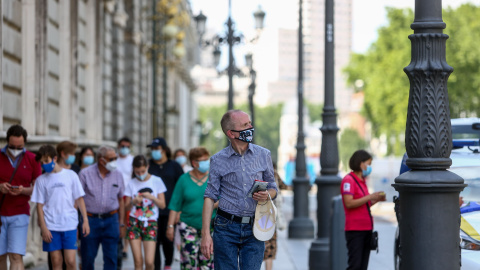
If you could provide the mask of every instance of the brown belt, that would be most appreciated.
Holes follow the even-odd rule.
[[[110,217],[118,212],[118,209],[107,213],[100,214],[88,213],[87,211],[87,216],[97,218],[104,219]]]

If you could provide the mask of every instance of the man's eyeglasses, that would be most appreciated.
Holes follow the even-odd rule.
[[[23,147],[17,146],[19,147],[11,146],[9,144],[8,148],[14,150],[22,150],[25,148]]]
[[[111,162],[112,161],[117,160],[117,157],[108,158],[104,157],[104,158],[107,162]]]

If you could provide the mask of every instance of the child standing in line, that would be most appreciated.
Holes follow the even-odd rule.
[[[54,147],[50,145],[43,145],[39,150],[36,156],[36,160],[41,162],[45,174],[38,177],[35,183],[31,201],[37,203],[38,219],[41,230],[43,241],[43,251],[50,253],[52,259],[53,269],[62,269],[62,264],[64,259],[68,269],[76,269],[77,232],[78,216],[75,204],[79,207],[81,213],[84,220],[82,230],[84,236],[88,235],[90,231],[85,204],[83,198],[85,194],[78,177],[74,171],[62,168],[57,162],[57,153]],[[64,257],[63,259],[61,251],[64,248]]]
[[[165,185],[160,177],[155,176],[148,173],[148,160],[142,155],[138,155],[133,160],[133,177],[126,187],[125,192],[126,199],[125,204],[127,209],[130,208],[130,213],[127,234],[129,238],[134,260],[135,269],[138,270],[144,269],[149,270],[154,270],[155,247],[157,239],[157,234],[158,226],[157,221],[159,213],[159,209],[164,209],[166,206],[164,193],[166,189]],[[144,256],[142,256],[142,242],[143,244]]]

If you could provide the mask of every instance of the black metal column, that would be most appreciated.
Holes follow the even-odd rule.
[[[337,134],[339,129],[337,126],[337,116],[334,101],[334,4],[334,0],[326,0],[325,5],[325,102],[322,116],[323,124],[321,129],[322,135],[322,141],[320,161],[321,165],[321,173],[320,177],[316,179],[317,189],[317,221],[318,225],[317,234],[317,239],[312,242],[309,255],[309,265],[310,269],[330,269],[330,250],[329,245],[331,202],[332,198],[339,194],[341,179],[338,175],[338,170],[339,160]]]
[[[448,36],[442,32],[446,26],[442,19],[442,7],[441,0],[415,0],[415,19],[411,26],[415,33],[409,36],[412,47],[410,65],[404,69],[410,81],[410,89],[406,129],[406,148],[408,156],[407,165],[413,170],[397,177],[393,185],[400,195],[400,235],[402,259],[400,269],[416,270],[433,269],[445,270],[460,269],[459,226],[460,226],[459,193],[465,186],[462,178],[446,170],[451,164],[450,154],[452,147],[451,127],[447,86],[447,80],[453,69],[447,64],[445,48]]]
[[[157,111],[158,113],[157,104],[157,95],[156,91],[157,85],[157,51],[156,46],[152,46],[152,138],[158,137],[158,116]],[[157,38],[158,40],[157,33],[158,29],[157,19],[152,19],[152,44],[158,44]],[[156,4],[156,0],[152,0],[152,7],[153,17],[156,18],[157,13]]]
[[[294,189],[294,217],[289,224],[289,238],[297,238],[308,239],[314,237],[314,226],[313,222],[309,217],[308,193],[310,186],[309,180],[306,176],[306,170],[305,151],[303,123],[303,42],[302,4],[302,0],[299,0],[299,18],[298,41],[298,83],[297,87],[298,101],[298,131],[296,149],[296,177],[292,180]]]
[[[227,41],[229,48],[229,59],[227,73],[228,71],[228,81],[229,85],[228,94],[228,110],[232,110],[233,108],[233,101],[234,91],[233,86],[234,64],[233,50],[234,40],[234,35],[233,22],[231,18],[231,0],[229,0],[229,16],[226,24],[228,29],[227,34]]]

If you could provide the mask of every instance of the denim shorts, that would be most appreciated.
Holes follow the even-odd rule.
[[[29,216],[25,214],[9,216],[1,216],[2,225],[0,235],[0,255],[3,255],[7,253],[19,254],[23,256],[26,254],[26,249],[27,239],[29,220]]]
[[[76,250],[77,248],[77,229],[74,230],[62,232],[56,231],[50,231],[52,235],[52,241],[49,243],[43,241],[43,251],[48,252],[50,252],[63,249],[72,250]]]

